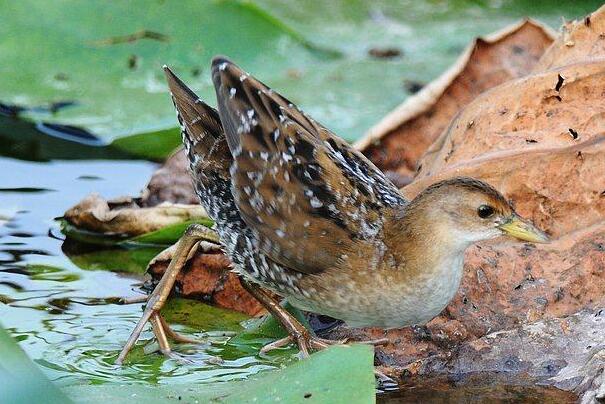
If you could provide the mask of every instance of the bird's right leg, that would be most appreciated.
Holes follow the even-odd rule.
[[[168,341],[168,336],[178,341],[190,341],[170,329],[165,321],[160,314],[160,310],[164,305],[173,287],[179,273],[186,263],[193,249],[195,249],[200,241],[206,241],[218,245],[219,243],[219,237],[214,231],[202,225],[196,224],[190,225],[174,247],[172,254],[172,258],[169,265],[161,279],[149,297],[142,316],[139,320],[122,350],[116,360],[116,364],[122,364],[125,358],[138,339],[146,323],[150,321],[154,333],[158,340],[161,352],[168,355],[171,351]]]

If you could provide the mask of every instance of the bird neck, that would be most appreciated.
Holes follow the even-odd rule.
[[[436,270],[441,267],[443,262],[448,262],[462,256],[465,250],[471,243],[466,237],[461,236],[449,222],[442,220],[432,211],[420,205],[409,206],[393,214],[392,220],[388,220],[384,229],[387,237],[389,249],[395,254],[401,256],[401,261],[405,263],[406,270],[410,268],[417,268],[422,271]]]

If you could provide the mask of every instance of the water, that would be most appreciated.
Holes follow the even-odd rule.
[[[72,255],[78,246],[64,246],[57,222],[53,219],[63,214],[65,210],[91,192],[98,192],[108,198],[124,195],[136,195],[144,187],[155,167],[152,163],[137,161],[77,161],[27,162],[0,157],[0,217],[8,221],[0,229],[0,323],[19,341],[21,346],[51,379],[62,385],[111,382],[146,383],[221,381],[244,378],[261,370],[275,367],[271,362],[234,351],[232,347],[221,345],[184,345],[175,348],[189,359],[190,363],[165,358],[156,354],[145,355],[140,347],[133,351],[131,360],[125,367],[116,367],[113,362],[141,312],[140,305],[118,305],[113,298],[137,296],[142,277],[140,273],[108,271],[122,268],[132,270],[131,254],[127,251],[108,252],[116,258],[105,265],[101,257],[92,264],[87,258],[99,248],[89,249],[79,255]],[[194,337],[203,338],[199,328],[176,326],[177,330]],[[214,355],[227,359],[221,364],[212,364]],[[143,255],[142,268],[146,259],[156,253],[152,250]],[[143,333],[143,340],[152,339],[151,331]],[[224,342],[225,338],[216,337],[214,342]],[[63,250],[73,256],[71,260]]]
[[[417,380],[413,386],[402,386],[400,390],[388,392],[379,396],[377,401],[382,404],[409,403],[446,403],[451,404],[488,403],[521,403],[525,404],[536,403],[570,404],[578,402],[577,395],[550,387],[541,386],[530,380],[517,377],[512,383],[506,374],[490,374],[488,378],[483,374],[472,374],[462,377],[454,377],[453,380],[443,377],[436,378],[428,382]]]

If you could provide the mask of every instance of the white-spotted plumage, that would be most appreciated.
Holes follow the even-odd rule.
[[[387,202],[400,206],[406,202],[398,193],[396,188],[368,161],[299,110],[296,106],[226,61],[214,62],[213,76],[219,101],[219,110],[228,103],[237,103],[241,109],[230,107],[230,111],[242,111],[220,120],[216,112],[193,94],[179,79],[168,74],[179,121],[197,192],[210,217],[214,220],[226,252],[233,262],[235,271],[279,293],[286,295],[307,295],[296,285],[307,273],[322,272],[329,263],[309,269],[302,266],[289,267],[283,263],[308,259],[307,251],[293,251],[290,255],[280,242],[305,244],[312,237],[331,238],[336,228],[341,236],[333,239],[341,245],[360,236],[371,236],[377,233],[364,230],[368,219],[374,222],[374,227],[380,228],[380,217],[370,218],[365,215],[368,211],[358,197],[371,198],[375,207],[383,207]],[[300,214],[299,207],[304,201],[318,219],[323,215],[324,226],[318,226],[312,220],[303,220],[298,227],[306,230],[298,237],[292,234],[292,223],[283,220],[284,213],[291,219]],[[330,174],[316,159],[319,153],[333,162],[333,169],[337,168],[343,171],[333,184],[325,181]],[[300,193],[278,190],[265,197],[263,190],[267,183],[277,183],[300,188]],[[254,131],[259,131],[256,141],[278,145],[277,147],[250,147],[246,140]],[[267,132],[267,111],[270,107],[275,109],[273,125]],[[292,131],[302,128],[316,137],[297,138]],[[220,169],[209,169],[210,161],[223,159]],[[356,188],[358,181],[368,181],[361,194]],[[269,228],[271,237],[257,230],[259,226]],[[216,147],[216,143],[225,142],[225,133],[229,149]],[[253,209],[254,226],[250,226],[249,213],[246,209]],[[254,95],[259,98],[249,103],[241,100]],[[351,209],[341,212],[342,204],[351,204]],[[250,162],[263,162],[255,168],[250,167]],[[230,141],[235,135],[243,141]],[[378,192],[379,186],[386,189]]]
[[[395,327],[429,320],[449,302],[459,284],[464,250],[472,238],[451,237],[426,223],[427,213],[418,211],[422,196],[408,203],[389,180],[363,155],[298,109],[295,105],[225,59],[219,58],[213,62],[212,74],[218,100],[218,112],[204,103],[167,69],[167,73],[197,193],[212,220],[235,272],[287,298],[296,306],[342,319],[353,325]],[[512,211],[505,199],[490,186],[467,178],[425,190],[428,199],[438,191],[442,199],[449,199],[448,188],[467,195],[485,197]],[[415,208],[417,221],[410,221]],[[443,216],[445,211],[433,211]]]

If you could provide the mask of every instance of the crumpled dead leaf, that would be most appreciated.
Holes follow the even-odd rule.
[[[107,201],[96,194],[91,194],[65,212],[63,218],[73,225],[79,228],[109,235],[122,235],[137,236],[157,230],[169,225],[207,217],[205,210],[199,205],[189,205],[175,204],[166,202],[153,207],[140,207],[135,198],[126,197]]]
[[[160,169],[156,170],[141,195],[141,201],[143,206],[155,206],[166,201],[174,203],[187,204],[199,204],[199,198],[195,193],[189,170],[189,161],[182,147],[169,156]]]
[[[230,271],[231,265],[230,261],[220,250],[219,246],[202,241],[189,254],[186,265],[176,278],[175,287],[180,296],[194,298],[213,303],[220,307],[236,310],[252,316],[258,316],[266,313],[264,307],[242,287],[236,274]],[[172,246],[164,250],[149,263],[148,272],[156,279],[161,279],[171,260],[176,246]]]
[[[399,338],[403,345],[384,348],[383,356],[400,366],[417,365],[422,358],[446,354],[455,348],[461,349],[454,361],[431,362],[431,371],[438,373],[457,365],[460,373],[473,371],[474,357],[462,345],[501,330],[511,330],[545,319],[562,318],[583,310],[602,308],[605,304],[605,201],[605,51],[603,31],[605,24],[605,6],[590,15],[590,24],[585,20],[567,24],[562,37],[556,40],[528,75],[506,82],[483,93],[459,112],[422,157],[414,181],[401,190],[410,199],[432,183],[456,176],[469,176],[486,180],[501,191],[515,203],[517,211],[547,230],[554,238],[553,244],[542,246],[525,245],[502,239],[478,244],[467,251],[461,288],[444,313],[419,329],[392,330],[390,339]],[[588,380],[592,394],[601,387],[597,373],[584,373],[578,368],[563,388],[584,393],[581,380]],[[549,336],[552,353],[566,343],[565,335]],[[505,351],[510,355],[520,356],[519,347],[499,347],[497,358]],[[387,155],[400,151],[385,142],[383,152]],[[369,329],[362,338],[376,337]],[[603,358],[597,359],[599,366],[603,368]],[[524,364],[528,368],[541,363]]]
[[[605,221],[605,108],[603,102],[605,87],[605,57],[602,36],[591,31],[605,26],[605,6],[591,15],[590,28],[581,22],[568,23],[562,35],[547,51],[538,64],[549,68],[546,72],[535,72],[525,77],[507,82],[480,95],[461,112],[428,150],[420,162],[420,169],[413,184],[403,189],[406,196],[412,197],[427,186],[441,179],[462,175],[485,179],[514,201],[520,213],[531,218],[555,237],[571,233]],[[554,66],[555,61],[569,63],[569,47],[561,45],[563,38],[574,38],[573,64]],[[579,50],[584,50],[584,56],[580,55]]]
[[[605,56],[605,8],[602,7],[584,18],[576,21],[567,22],[563,25],[561,34],[543,55],[540,60],[534,67],[534,71],[539,72],[548,70],[554,67],[558,67]]]
[[[523,76],[531,71],[547,47],[552,43],[554,35],[552,30],[533,20],[527,20],[508,27],[485,38],[479,38],[472,42],[451,68],[387,115],[354,145],[360,150],[401,187],[411,181],[416,171],[417,162],[428,147],[448,125],[456,113],[481,93],[486,90],[514,78]]]

